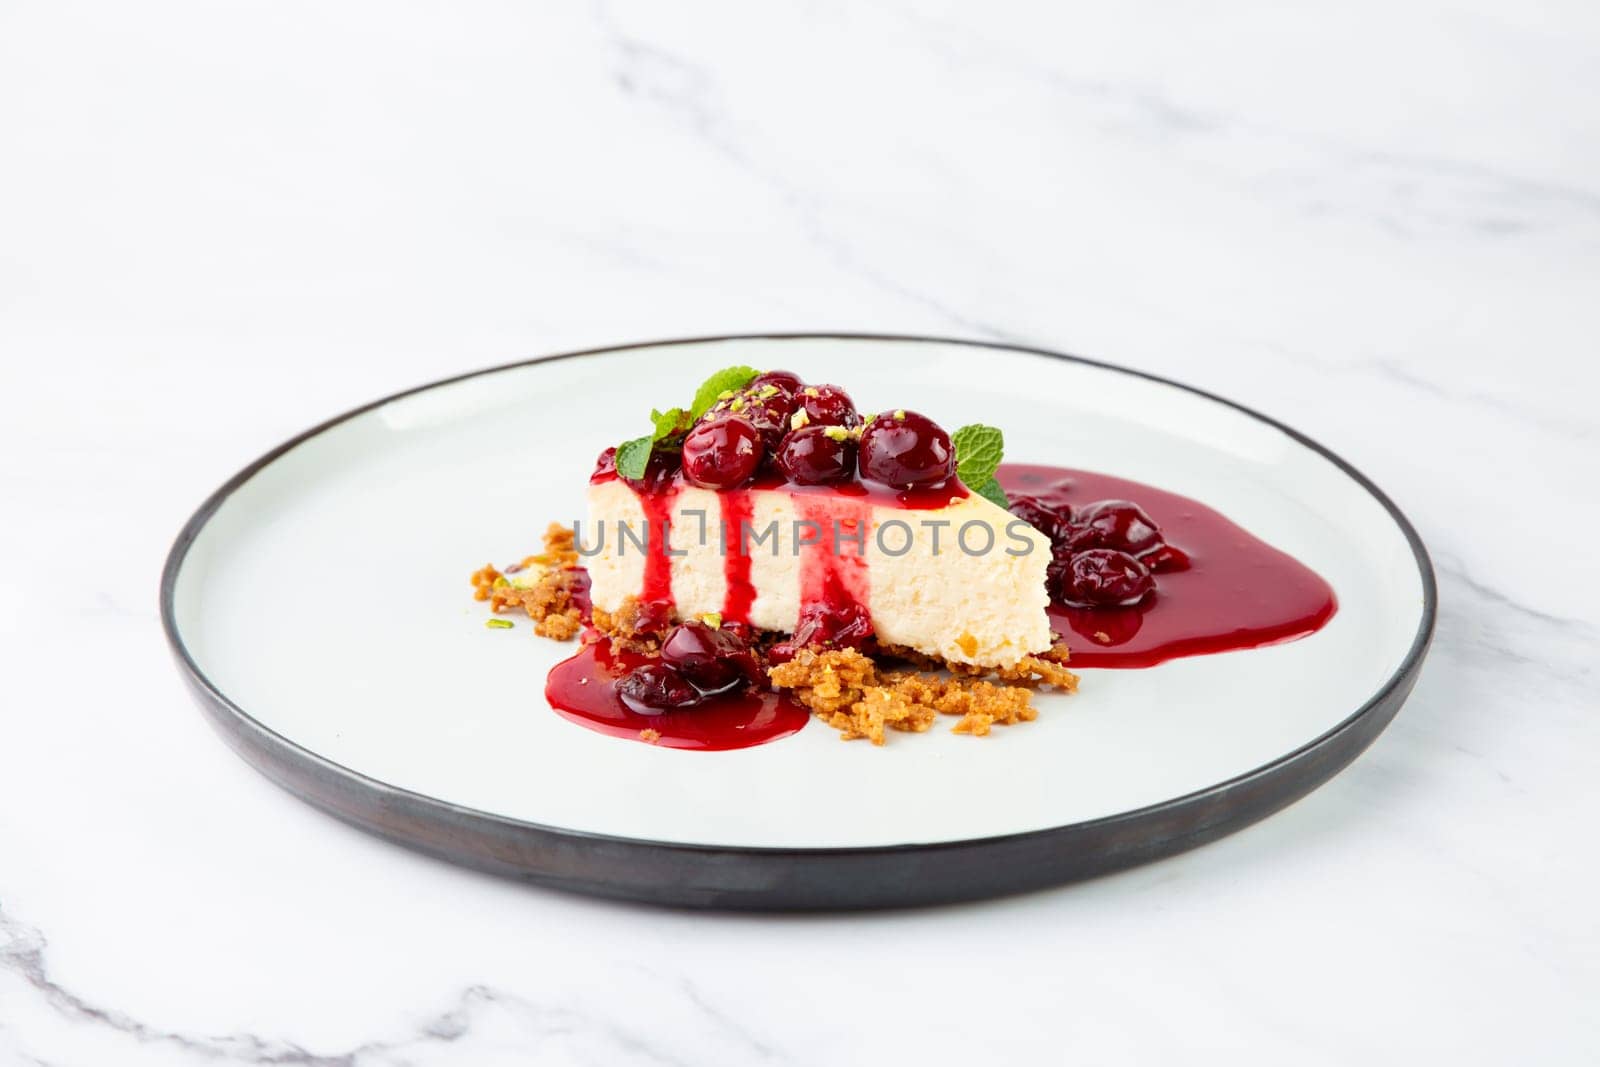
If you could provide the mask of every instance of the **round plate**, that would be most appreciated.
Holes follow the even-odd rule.
[[[655,903],[738,908],[835,908],[922,904],[1026,890],[1129,866],[1216,839],[1305,795],[1353,759],[1391,719],[1410,690],[1431,637],[1436,597],[1430,562],[1412,526],[1366,478],[1305,437],[1234,404],[1162,379],[1054,353],[936,339],[802,335],[674,341],[554,356],[475,373],[380,400],[309,431],[256,461],[209,498],[181,532],[163,573],[162,617],[176,657],[213,722],[246,761],[301,798],[358,826],[438,856],[564,888]],[[1335,587],[1341,610],[1318,634],[1279,646],[1183,659],[1145,670],[1085,670],[1078,694],[1039,696],[1040,720],[978,739],[937,731],[851,745],[815,721],[792,738],[732,752],[680,752],[594,734],[553,714],[542,697],[545,672],[572,647],[532,637],[527,626],[491,631],[465,580],[472,569],[533,551],[547,522],[582,517],[587,476],[600,449],[640,429],[650,408],[683,402],[706,373],[732,363],[792,368],[811,380],[842,382],[866,409],[911,406],[949,424],[984,421],[1005,428],[1008,459],[1107,471],[1196,497],[1315,569]]]

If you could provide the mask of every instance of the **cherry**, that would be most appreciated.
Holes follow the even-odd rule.
[[[700,423],[690,430],[683,442],[683,467],[685,475],[693,484],[713,490],[731,489],[744,483],[756,474],[765,451],[762,435],[749,421],[733,416],[727,416]]]
[[[1154,573],[1162,573],[1182,571],[1189,569],[1191,565],[1190,557],[1180,549],[1168,544],[1161,544],[1139,556],[1140,561]]]
[[[704,694],[723,692],[749,680],[753,674],[754,660],[747,646],[731,628],[713,627],[701,620],[687,620],[674,629],[662,644],[660,657]]]
[[[638,667],[615,683],[615,691],[623,703],[631,710],[642,715],[654,715],[673,710],[693,707],[703,700],[701,693],[673,668],[665,664],[650,663]]]
[[[802,388],[795,396],[800,409],[804,411],[809,424],[829,426],[853,427],[860,422],[860,418],[849,395],[839,386],[827,384]]]
[[[863,478],[901,488],[936,485],[946,481],[955,474],[956,459],[950,436],[930,419],[916,412],[896,411],[879,414],[867,424],[860,439],[858,467]]]
[[[1154,581],[1148,569],[1136,558],[1124,552],[1112,549],[1095,548],[1078,552],[1072,556],[1064,572],[1057,568],[1055,593],[1061,600],[1082,606],[1105,606],[1132,603],[1154,589]]]
[[[784,435],[790,430],[792,417],[797,408],[794,398],[791,394],[779,392],[764,398],[753,396],[745,397],[745,405],[736,414],[750,423],[758,430],[769,453],[775,453]]]
[[[779,471],[791,482],[803,485],[813,485],[844,481],[852,477],[856,464],[856,444],[841,428],[834,426],[811,425],[792,432],[785,437],[778,452],[776,462]]]
[[[1074,528],[1068,540],[1074,549],[1109,548],[1138,556],[1162,544],[1162,535],[1155,523],[1136,503],[1123,500],[1107,500],[1090,504],[1078,510],[1072,524]]]
[[[765,386],[772,385],[787,393],[793,394],[803,388],[803,382],[801,378],[792,372],[781,370],[771,370],[758,375],[746,386],[746,390],[759,391]]]
[[[629,478],[618,471],[618,476],[626,483],[639,492],[659,492],[669,487],[681,464],[681,455],[677,450],[666,446],[664,442],[657,442],[651,452],[643,478],[637,479]]]
[[[635,631],[642,634],[659,634],[665,632],[671,624],[674,607],[672,601],[661,599],[649,599],[636,602],[633,624]]]
[[[791,639],[773,646],[768,653],[769,661],[776,664],[789,661],[799,650],[810,647],[838,648],[860,648],[872,638],[874,633],[869,612],[859,604],[851,603],[839,605],[813,605],[803,608]]]
[[[1056,600],[1066,600],[1064,594],[1070,590],[1070,568],[1072,560],[1072,554],[1070,550],[1063,548],[1055,551],[1046,569],[1046,586],[1052,598]]]
[[[1030,494],[1013,493],[1008,495],[1009,511],[1034,527],[1051,539],[1053,545],[1063,545],[1073,518],[1070,506],[1064,503],[1053,506]]]
[[[600,481],[616,474],[615,462],[616,446],[603,450],[598,457],[593,471],[591,475],[591,481]]]

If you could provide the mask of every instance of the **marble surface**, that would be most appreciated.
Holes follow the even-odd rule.
[[[1586,4],[1103,5],[778,2],[758,5],[86,2],[0,8],[0,815],[0,1062],[26,1064],[645,1064],[1257,1060],[1280,1062],[1594,1063],[1600,1055],[1600,929],[1597,925],[1600,571],[1594,552],[1600,266],[1599,16]],[[1177,859],[1061,891],[920,913],[812,918],[682,915],[577,899],[479,876],[390,847],[314,813],[247,769],[210,734],[170,665],[156,619],[156,576],[171,536],[204,495],[254,455],[330,413],[423,380],[542,352],[667,336],[788,328],[931,333],[1038,343],[1178,377],[1268,411],[1325,442],[1374,477],[1414,519],[1434,552],[1443,592],[1437,644],[1412,701],[1369,752],[1324,789],[1252,830]]]

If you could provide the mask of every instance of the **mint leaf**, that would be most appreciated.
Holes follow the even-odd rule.
[[[614,459],[616,469],[621,476],[635,480],[643,479],[654,441],[649,435],[627,441],[618,446]]]
[[[1002,459],[1004,443],[1002,431],[994,427],[978,424],[971,424],[960,428],[951,435],[957,458],[957,474],[961,481],[970,488],[980,487],[991,481]]]
[[[1009,508],[1009,502],[1004,491],[996,478],[992,476],[978,488],[974,492],[1002,508]]]
[[[675,406],[664,413],[652,408],[651,417],[654,427],[653,440],[657,441],[687,431],[693,422],[689,412]]]
[[[746,366],[732,366],[714,373],[701,385],[696,393],[690,409],[691,420],[698,419],[715,404],[722,393],[742,389],[759,373],[756,369]]]

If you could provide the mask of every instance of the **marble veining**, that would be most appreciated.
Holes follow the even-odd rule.
[[[364,1041],[343,1050],[311,1051],[293,1042],[245,1032],[219,1033],[184,1032],[156,1027],[115,1009],[93,1003],[52,979],[47,961],[48,943],[42,932],[11,917],[0,902],[0,968],[9,984],[27,986],[16,998],[31,996],[37,1005],[97,1032],[86,1040],[125,1038],[154,1055],[150,1062],[214,1062],[311,1067],[365,1067],[433,1062],[442,1049],[457,1049],[462,1057],[493,1056],[497,1036],[482,1037],[486,1031],[513,1029],[528,1049],[563,1055],[577,1054],[583,1062],[687,1067],[704,1061],[697,1056],[713,1047],[733,1057],[729,1062],[782,1063],[786,1058],[706,1000],[690,981],[679,979],[669,998],[702,1024],[694,1048],[680,1050],[621,1024],[594,1018],[582,1010],[556,1004],[536,1004],[509,992],[477,984],[459,990],[446,1006],[421,1017],[399,1036]],[[22,1061],[49,1067],[57,1062],[23,1051]],[[136,1052],[116,1051],[117,1062],[135,1062]],[[126,1043],[112,1039],[104,1048],[123,1050]]]

